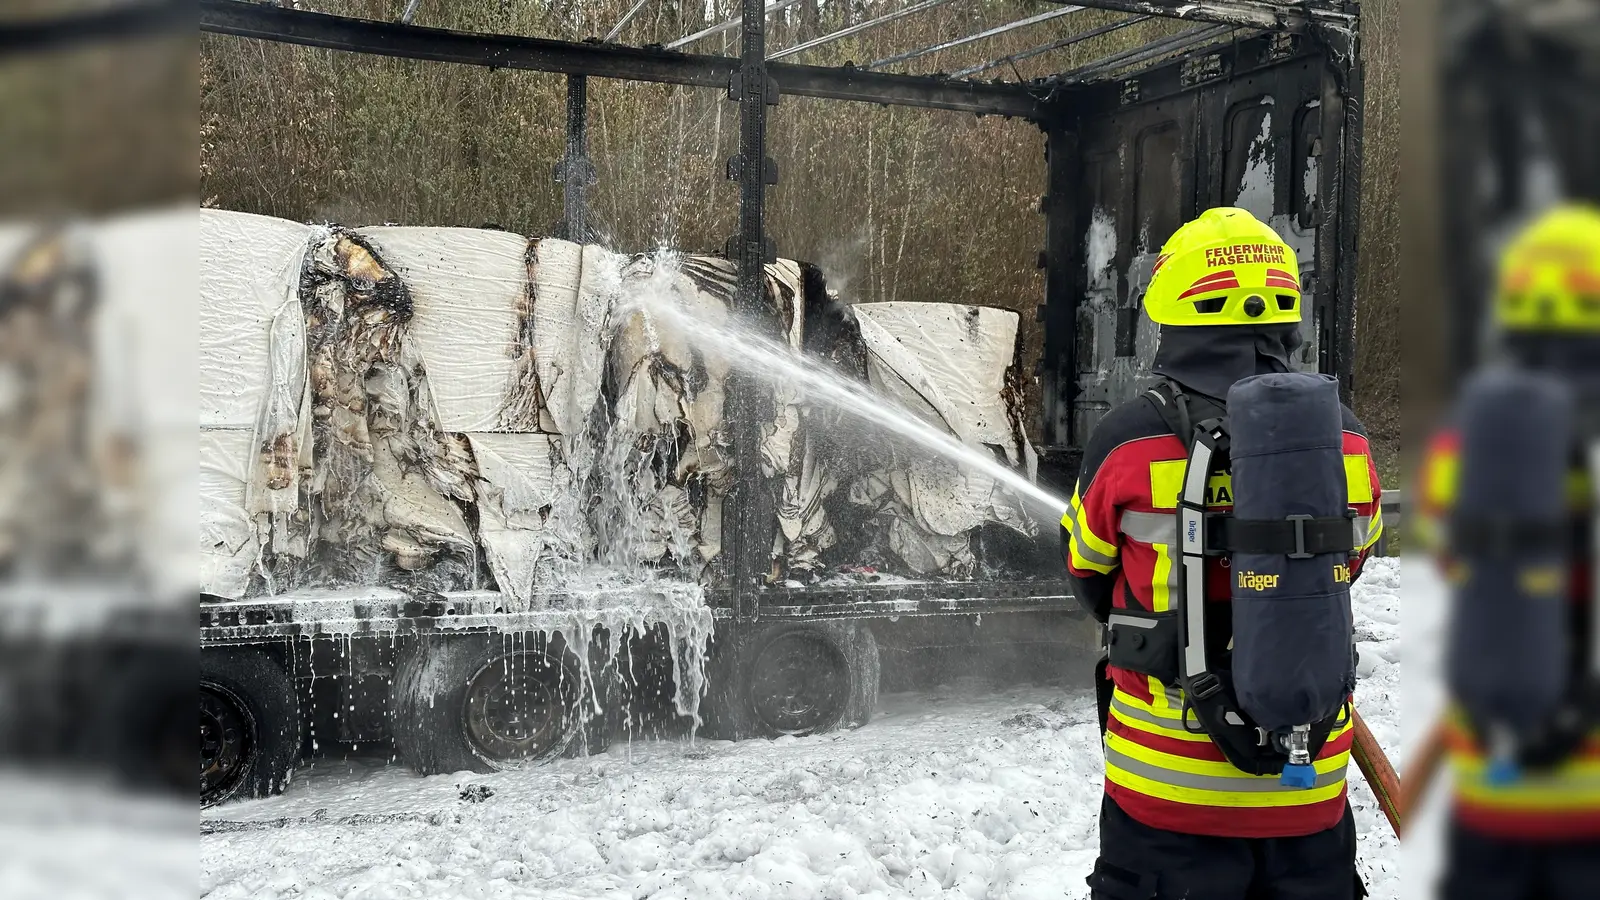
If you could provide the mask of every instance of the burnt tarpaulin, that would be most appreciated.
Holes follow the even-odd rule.
[[[604,530],[600,550],[620,562],[657,563],[667,559],[695,575],[721,552],[721,504],[734,479],[722,427],[729,365],[725,359],[699,351],[683,333],[660,325],[644,303],[632,303],[616,317],[608,365],[614,390],[604,471],[631,484],[633,491],[610,494],[611,503],[595,523]],[[719,324],[727,319],[735,280],[733,268],[714,261],[687,260],[682,264],[648,255],[634,259],[621,272],[626,294],[651,296],[654,302],[670,303],[700,320]]]
[[[605,250],[553,239],[534,240],[501,231],[456,228],[386,227],[360,230],[383,260],[399,274],[410,292],[412,313],[404,331],[420,366],[408,373],[415,418],[406,455],[420,461],[441,446],[460,460],[434,470],[452,475],[452,483],[435,486],[454,503],[428,507],[439,520],[391,524],[387,550],[419,559],[436,546],[453,546],[455,516],[464,508],[475,507],[477,540],[494,581],[516,610],[538,605],[536,573],[581,563],[592,553],[594,540],[577,497],[574,474],[592,454],[585,428],[598,400],[607,344],[606,320],[615,297],[620,257]]]
[[[852,308],[867,355],[867,374],[870,384],[912,412],[1033,478],[1038,461],[1023,429],[1017,393],[1010,381],[1016,361],[1017,314],[1006,310],[953,304],[892,302],[855,304]],[[1032,533],[1033,525],[1016,498],[989,476],[962,470],[947,459],[899,445],[887,465],[860,478],[851,486],[851,501],[879,509],[888,526],[890,547],[916,574],[971,574],[975,561],[970,544],[970,532],[989,522],[998,522],[1024,533]]]
[[[563,565],[580,565],[593,551],[593,535],[573,498],[576,488],[558,435],[531,433],[481,433],[468,435],[480,475],[476,493],[479,539],[497,585],[519,609],[541,606],[536,587]]]
[[[431,590],[500,589],[510,609],[538,607],[542,591],[589,567],[675,572],[704,581],[721,550],[722,505],[735,480],[725,402],[731,363],[710,346],[659,321],[652,305],[667,303],[696,321],[717,326],[731,319],[738,267],[727,259],[664,252],[624,256],[599,247],[486,229],[308,226],[257,216],[205,210],[202,219],[202,519],[207,524],[205,592],[229,598],[306,586],[369,583]],[[992,482],[897,446],[864,454],[836,410],[815,402],[795,383],[764,383],[758,486],[774,494],[773,578],[813,578],[864,543],[855,531],[866,526],[915,574],[970,575],[973,530],[992,522],[1029,529],[1016,501]],[[765,267],[759,328],[804,353],[814,313],[822,364],[845,369],[960,439],[1031,475],[1034,458],[1022,430],[1015,371],[1016,316],[1000,310],[917,303],[845,305],[829,298],[819,272],[784,259]],[[852,502],[871,513],[839,515]]]
[[[198,389],[201,436],[199,447],[201,591],[223,597],[241,597],[247,592],[276,518],[285,534],[293,531],[284,520],[299,513],[300,477],[310,463],[310,443],[305,320],[299,297],[309,248],[328,231],[271,217],[216,210],[201,210],[199,234],[199,293],[200,299]],[[305,555],[304,540],[294,547],[286,536],[282,550]]]
[[[422,349],[410,332],[416,304],[408,284],[368,238],[337,228],[313,249],[303,293],[314,426],[314,456],[310,488],[311,578],[314,583],[360,581],[377,572],[383,580],[395,580],[435,589],[455,584],[452,575],[471,570],[475,559],[474,544],[456,502],[470,499],[474,467],[461,435],[441,431],[425,398],[431,395]]]
[[[448,432],[537,431],[537,419],[504,427],[501,412],[519,389],[512,351],[519,344],[519,322],[529,291],[527,272],[528,239],[518,234],[482,229],[415,227],[370,227],[356,231],[401,280],[411,297],[412,313],[406,328],[407,338],[426,373],[431,408],[438,427]]]
[[[618,317],[610,359],[612,383],[617,384],[608,447],[616,470],[627,472],[642,495],[604,519],[635,522],[603,545],[602,552],[618,552],[615,542],[632,542],[631,555],[652,562],[669,558],[696,573],[721,552],[721,504],[732,485],[731,450],[723,420],[731,363],[714,349],[697,345],[691,337],[656,320],[649,307],[665,303],[713,326],[730,321],[738,268],[720,257],[649,255],[636,258],[622,272],[622,295],[635,298]],[[761,476],[776,496],[778,520],[771,557],[779,572],[799,575],[817,570],[821,552],[834,543],[822,500],[835,487],[827,475],[828,466],[806,434],[802,397],[796,385],[771,385],[771,417],[760,425]],[[804,280],[800,264],[781,259],[764,267],[764,315],[792,351],[801,352],[804,334]]]
[[[838,541],[825,503],[839,486],[834,460],[819,450],[817,435],[811,425],[812,411],[805,406],[803,392],[795,384],[774,384],[774,418],[762,431],[763,474],[776,483],[778,530],[774,537],[773,555],[785,577],[807,577],[820,572],[823,554]],[[764,267],[764,287],[768,314],[783,327],[786,345],[797,354],[804,350],[806,327],[805,276],[799,263],[781,259]]]

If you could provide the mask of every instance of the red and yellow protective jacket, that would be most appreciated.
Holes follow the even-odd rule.
[[[1302,836],[1335,827],[1345,812],[1345,772],[1353,739],[1349,724],[1335,730],[1313,764],[1321,776],[1336,773],[1337,779],[1312,789],[1282,787],[1277,776],[1250,776],[1231,764],[1211,738],[1183,726],[1183,696],[1178,687],[1133,671],[1110,666],[1108,673],[1114,684],[1105,739],[1107,794],[1129,815],[1148,826],[1187,834],[1257,838]],[[1178,587],[1176,504],[1187,459],[1184,443],[1171,431],[1150,400],[1143,396],[1113,409],[1101,421],[1089,440],[1070,509],[1063,521],[1069,566],[1081,599],[1103,622],[1113,609],[1170,610]],[[1380,490],[1364,431],[1347,408],[1344,429],[1345,474],[1359,533],[1365,535],[1352,566],[1352,580],[1381,533]],[[1209,635],[1231,640],[1231,588],[1225,558],[1208,562],[1206,597]],[[1231,474],[1223,470],[1210,475],[1207,505],[1222,512],[1232,508]]]
[[[1447,752],[1453,776],[1453,805],[1456,821],[1475,832],[1501,839],[1551,841],[1600,839],[1600,727],[1572,757],[1549,772],[1526,772],[1510,784],[1491,783],[1487,776],[1490,762],[1477,736],[1460,708],[1452,708],[1446,715]],[[1445,429],[1429,442],[1423,465],[1421,498],[1414,532],[1424,547],[1434,553],[1443,572],[1449,573],[1453,567],[1444,530],[1456,498],[1460,440],[1455,430]],[[1579,624],[1590,599],[1591,565],[1585,560],[1576,561],[1568,582],[1576,635],[1587,632]],[[1586,515],[1589,508],[1589,480],[1576,464],[1567,480],[1568,503],[1575,515]]]

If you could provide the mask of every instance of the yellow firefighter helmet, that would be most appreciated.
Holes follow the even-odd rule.
[[[1492,310],[1497,325],[1504,331],[1562,333],[1600,333],[1600,208],[1584,204],[1566,204],[1543,214],[1517,236],[1503,254]]]
[[[1144,298],[1145,310],[1152,321],[1164,325],[1257,325],[1300,322],[1302,318],[1298,263],[1294,251],[1269,227],[1241,208],[1223,207],[1210,209],[1177,230],[1163,247]]]

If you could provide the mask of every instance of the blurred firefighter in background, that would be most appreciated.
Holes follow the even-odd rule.
[[[1273,230],[1242,209],[1211,209],[1178,230],[1164,246],[1143,303],[1150,319],[1163,327],[1152,369],[1159,386],[1109,411],[1091,435],[1061,535],[1076,595],[1105,627],[1107,652],[1097,674],[1106,765],[1099,860],[1089,880],[1094,900],[1349,900],[1366,894],[1356,869],[1356,830],[1347,800],[1354,666],[1348,589],[1381,533],[1378,478],[1362,427],[1339,399],[1334,378],[1290,372],[1292,355],[1302,342],[1299,270],[1293,251]],[[1274,732],[1255,712],[1272,693],[1328,696],[1332,703],[1290,722],[1310,723]],[[1266,424],[1285,441],[1262,454],[1242,446],[1268,404],[1249,392],[1263,387],[1287,401]],[[1269,506],[1327,497],[1321,517],[1296,507],[1246,513],[1251,490]],[[1262,457],[1285,469],[1276,478],[1260,475]],[[1179,520],[1189,508],[1204,554],[1192,547],[1196,532]]]
[[[1447,866],[1439,885],[1442,900],[1575,900],[1600,896],[1600,690],[1595,572],[1596,448],[1600,446],[1600,207],[1568,203],[1544,213],[1518,235],[1503,252],[1491,305],[1499,358],[1466,381],[1450,424],[1430,441],[1423,466],[1417,535],[1439,559],[1453,592],[1445,663],[1451,704],[1439,731],[1454,779]]]

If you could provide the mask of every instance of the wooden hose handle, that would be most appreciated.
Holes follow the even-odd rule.
[[[1352,708],[1354,738],[1353,753],[1359,768],[1376,796],[1388,821],[1397,837],[1401,835],[1403,819],[1406,809],[1396,773],[1382,749],[1359,713]]]

